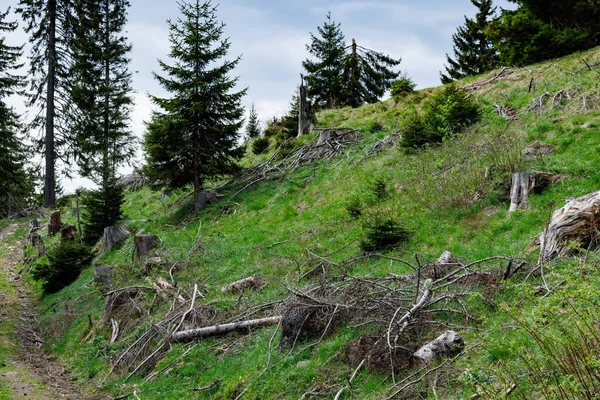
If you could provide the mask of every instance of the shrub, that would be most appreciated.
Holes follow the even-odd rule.
[[[350,216],[351,218],[356,219],[360,218],[362,215],[364,207],[364,205],[362,201],[358,196],[353,196],[345,206],[346,210]]]
[[[376,133],[384,130],[384,128],[382,124],[376,121],[370,121],[367,125],[367,127],[370,133]]]
[[[32,270],[32,275],[35,280],[42,281],[42,289],[45,294],[55,293],[75,281],[79,276],[82,270],[91,263],[94,257],[89,247],[83,244],[72,242],[64,242],[57,246],[51,247],[46,254],[46,260],[40,259]]]
[[[260,137],[253,140],[251,149],[253,154],[258,155],[264,153],[270,146],[270,139],[267,137]]]
[[[371,252],[396,246],[408,240],[411,234],[409,230],[402,226],[398,221],[391,217],[375,215],[368,218],[363,218],[363,224],[364,236],[360,242],[361,249],[365,252]]]
[[[391,95],[394,100],[398,100],[402,98],[411,93],[413,93],[416,86],[415,82],[405,74],[404,74],[393,82],[391,84]]]
[[[110,179],[108,183],[95,191],[90,191],[84,199],[85,212],[84,213],[84,239],[85,243],[91,246],[95,245],[102,237],[104,232],[104,228],[116,225],[122,218],[121,206],[124,201],[124,194],[122,185],[119,184],[116,179]]]
[[[429,144],[441,143],[445,138],[459,133],[472,124],[479,120],[479,108],[470,97],[455,84],[450,84],[441,91],[431,97],[424,106],[425,112],[421,115],[414,113],[406,120],[402,137],[401,146],[406,149],[415,149],[422,148]]]
[[[386,182],[381,178],[376,178],[374,182],[373,183],[371,190],[375,200],[380,201],[386,198],[389,194]]]

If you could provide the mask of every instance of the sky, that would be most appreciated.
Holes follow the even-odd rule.
[[[334,21],[339,23],[348,43],[354,38],[359,45],[402,59],[399,69],[415,81],[418,89],[440,85],[439,73],[444,67],[446,53],[452,54],[452,35],[464,22],[465,16],[473,17],[477,10],[470,0],[381,0],[367,1],[345,0],[225,0],[212,2],[217,6],[217,17],[225,23],[224,35],[230,39],[231,45],[228,60],[241,55],[241,60],[234,72],[239,78],[238,88],[249,88],[243,102],[247,110],[254,102],[260,119],[264,121],[284,114],[302,74],[302,61],[309,57],[306,47],[310,42],[310,33],[317,34],[317,27],[322,26],[329,11]],[[152,107],[147,95],[169,96],[153,79],[152,72],[161,73],[157,59],[170,63],[167,19],[176,20],[180,14],[177,2],[172,0],[130,0],[127,35],[133,46],[131,56],[135,105],[130,124],[135,135],[141,138]],[[8,43],[16,45],[27,42],[27,34],[20,30],[7,36]],[[89,182],[76,177],[73,181],[65,180],[61,183],[68,192],[80,186],[89,186]],[[19,112],[26,113],[22,98],[10,98],[10,103]],[[18,0],[0,0],[0,11],[18,5]],[[514,9],[514,5],[505,0],[496,0],[496,6]],[[141,163],[142,156],[140,151],[136,163]],[[123,173],[130,172],[132,167],[122,169]]]

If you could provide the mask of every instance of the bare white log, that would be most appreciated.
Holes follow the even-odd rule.
[[[172,340],[176,342],[211,336],[219,335],[239,330],[245,330],[253,328],[279,324],[283,316],[275,316],[271,317],[224,324],[219,324],[212,326],[177,332],[173,333]]]
[[[262,276],[258,275],[254,275],[237,281],[224,286],[221,290],[224,293],[242,293],[248,290],[259,288],[265,286],[266,282]]]
[[[115,319],[111,318],[111,322],[112,330],[111,338],[109,343],[111,344],[115,342],[118,336],[119,332],[119,325],[117,321]]]
[[[557,258],[566,256],[572,251],[574,247],[586,247],[596,242],[599,238],[598,231],[600,228],[600,190],[582,197],[572,199],[563,207],[554,212],[550,221],[540,237],[541,250],[538,265],[544,264]]]
[[[438,265],[449,264],[451,260],[452,256],[451,252],[447,251],[444,251],[438,259],[436,263]]]
[[[426,364],[430,363],[444,356],[451,356],[461,351],[464,347],[464,342],[462,337],[454,331],[449,330],[432,341],[428,342],[415,352],[414,356],[420,359]]]
[[[406,313],[398,320],[397,325],[401,325],[400,331],[403,331],[412,317],[428,303],[432,296],[431,285],[432,287],[432,279],[427,279],[424,284],[424,289],[423,294],[419,301]],[[393,325],[398,313],[401,310],[398,308],[390,321],[388,328],[387,335],[387,342],[389,347],[393,348],[391,341],[391,334]]]
[[[109,250],[114,246],[124,242],[127,238],[131,236],[131,233],[125,225],[118,225],[104,228],[102,243],[102,252],[105,252]]]

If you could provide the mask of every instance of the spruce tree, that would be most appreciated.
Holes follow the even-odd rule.
[[[242,156],[243,148],[238,146],[239,131],[243,123],[243,109],[241,99],[247,90],[233,91],[238,78],[230,78],[229,74],[239,62],[239,57],[230,61],[221,61],[227,54],[230,47],[230,40],[222,38],[224,25],[216,16],[217,7],[213,6],[210,1],[202,2],[196,0],[189,3],[183,2],[179,3],[181,15],[176,22],[168,21],[171,47],[170,54],[173,63],[159,62],[164,75],[154,74],[159,84],[171,94],[170,98],[151,96],[152,101],[161,109],[154,113],[147,127],[144,143],[147,163],[146,172],[155,182],[154,186],[176,188],[193,184],[196,210],[204,206],[203,188],[208,180],[233,172],[238,168],[236,162]]]
[[[55,186],[56,182],[55,170],[57,158],[68,162],[74,151],[69,135],[70,101],[68,95],[68,88],[71,54],[68,46],[73,26],[71,0],[19,0],[19,6],[16,10],[22,17],[26,24],[25,31],[30,34],[31,51],[29,76],[31,81],[29,106],[37,106],[40,111],[31,123],[31,129],[43,129],[44,133],[38,143],[38,147],[44,149],[45,166],[44,201],[45,206],[51,208],[55,206],[56,200]],[[64,171],[68,175],[69,169]]]
[[[498,52],[491,42],[486,36],[485,31],[490,21],[494,16],[496,8],[493,7],[492,0],[470,0],[478,8],[478,12],[473,20],[465,17],[465,25],[460,27],[452,37],[454,45],[454,60],[447,53],[446,56],[448,66],[445,67],[446,74],[440,73],[442,83],[446,84],[458,79],[468,76],[480,74],[493,69],[498,65],[499,61]]]
[[[351,45],[346,48],[350,51],[345,55],[342,72],[342,88],[341,105],[354,107],[358,107],[366,103],[374,103],[378,101],[390,87],[392,82],[400,75],[400,72],[396,72],[390,69],[397,66],[401,63],[401,59],[394,59],[387,55],[359,46],[353,38]]]
[[[247,140],[255,139],[260,136],[261,131],[259,125],[258,115],[256,111],[254,103],[252,103],[249,114],[248,122],[246,128],[246,132]]]
[[[345,57],[345,38],[341,30],[340,24],[332,21],[330,12],[328,13],[324,25],[317,28],[319,33],[320,37],[310,34],[311,38],[311,44],[306,46],[308,51],[316,60],[304,60],[302,65],[306,72],[305,78],[307,89],[307,96],[312,99],[315,106],[319,108],[331,108],[340,106],[343,102],[341,96],[343,86],[341,75]]]
[[[127,20],[127,10],[130,3],[126,0],[81,0],[75,4],[76,23],[73,40],[74,64],[72,70],[73,83],[71,89],[71,96],[76,107],[73,125],[73,135],[78,150],[77,159],[80,172],[83,176],[90,178],[101,187],[89,197],[84,235],[86,242],[95,243],[101,236],[105,227],[114,225],[121,217],[120,205],[123,201],[123,192],[117,182],[117,168],[130,160],[133,155],[135,141],[129,127],[129,117],[132,105],[132,92],[128,53],[132,49],[123,33]]]
[[[0,52],[0,188],[0,218],[4,217],[17,209],[23,208],[27,198],[32,192],[31,182],[24,168],[25,151],[18,136],[21,126],[18,115],[5,101],[7,97],[19,92],[24,85],[24,77],[15,74],[15,70],[23,66],[18,62],[22,52],[22,46],[12,46],[6,43],[6,38],[2,33],[7,32],[14,32],[17,28],[17,22],[5,22],[10,9],[5,12],[0,12]]]

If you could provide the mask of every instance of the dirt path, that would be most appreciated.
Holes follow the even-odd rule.
[[[9,399],[84,399],[85,397],[73,383],[74,379],[56,362],[55,358],[45,355],[41,349],[43,342],[37,333],[36,302],[26,282],[18,273],[19,263],[23,256],[23,239],[14,237],[18,224],[12,224],[0,232],[0,400]]]

